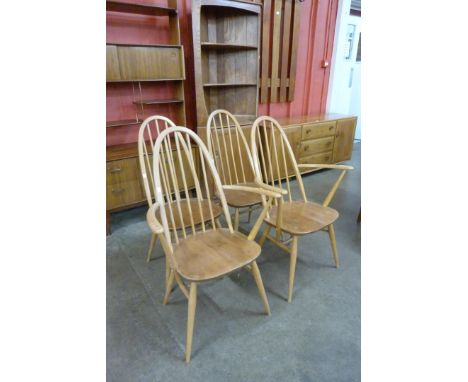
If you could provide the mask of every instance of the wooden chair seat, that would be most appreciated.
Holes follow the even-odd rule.
[[[201,224],[202,220],[206,222],[210,220],[211,218],[209,207],[209,201],[205,199],[200,202],[201,210],[197,199],[193,198],[190,201],[190,206],[192,213],[193,220],[195,225]],[[185,199],[180,201],[180,207],[183,218],[183,221],[185,228],[191,226],[189,203]],[[169,204],[171,204],[176,229],[181,229],[182,225],[176,200]],[[223,212],[222,206],[212,202],[211,204],[214,218],[219,217]],[[169,210],[169,205],[166,211],[169,226],[172,230],[172,222],[168,212]],[[159,209],[157,213],[157,218],[161,220],[160,211]]]
[[[191,281],[203,281],[213,279],[222,276],[247,265],[256,259],[259,255],[261,251],[261,246],[252,240],[248,240],[246,236],[238,232],[230,233],[229,229],[218,229],[195,234],[195,236],[190,236],[180,241],[174,252],[174,256],[177,272],[184,278]]]
[[[226,199],[228,205],[235,208],[250,207],[262,203],[261,195],[255,194],[249,192],[234,190],[224,190],[225,195]],[[250,183],[241,183],[237,185],[242,186],[258,187],[258,185],[254,183]]]
[[[284,202],[282,208],[282,221],[281,230],[294,235],[303,235],[318,231],[330,225],[339,217],[339,213],[335,210],[317,203],[300,201],[295,201],[291,202]],[[265,219],[266,223],[276,228],[277,216],[277,206],[273,206],[270,212],[270,216]]]

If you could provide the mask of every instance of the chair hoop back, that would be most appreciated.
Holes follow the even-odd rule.
[[[213,230],[217,230],[217,224],[213,213],[214,199],[216,195],[220,200],[227,224],[230,232],[234,232],[229,212],[221,182],[213,160],[207,148],[199,136],[191,130],[184,127],[174,126],[163,130],[158,136],[154,145],[153,166],[153,176],[156,201],[159,205],[161,220],[167,242],[172,246],[172,242],[179,243],[178,231],[177,226],[184,239],[190,234],[197,235],[197,228],[194,221],[200,221],[201,229],[204,233],[207,228],[205,222],[210,222]],[[210,175],[214,182],[215,195],[211,195],[207,175]],[[194,188],[190,190],[187,182],[188,176],[193,176]],[[198,148],[199,158],[199,166],[193,155],[194,148]],[[194,216],[201,217],[201,219],[194,219]],[[171,232],[174,236],[171,241]],[[195,197],[190,195],[195,192]],[[206,204],[208,208],[203,208]]]
[[[207,123],[207,144],[209,151],[213,158],[223,184],[228,185],[243,183],[253,180],[254,172],[252,157],[250,151],[248,142],[239,123],[233,114],[226,110],[219,109],[212,112],[209,117]],[[249,166],[245,165],[242,159],[247,155]]]
[[[286,189],[288,192],[289,202],[293,201],[289,177],[296,176],[301,196],[306,202],[307,200],[301,176],[295,156],[288,139],[285,133],[279,123],[274,118],[266,116],[261,116],[255,120],[251,132],[251,148],[253,156],[253,161],[257,180],[273,186],[283,189],[283,180],[286,184]]]
[[[162,116],[155,115],[147,118],[143,121],[140,127],[138,137],[138,147],[140,168],[144,186],[145,194],[148,202],[148,206],[151,207],[155,198],[153,173],[152,168],[152,161],[150,157],[153,155],[154,144],[157,138],[162,131],[170,127],[177,126],[169,119]]]

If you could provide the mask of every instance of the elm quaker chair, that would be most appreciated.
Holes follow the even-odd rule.
[[[151,116],[144,120],[140,126],[138,138],[139,163],[144,186],[145,193],[149,208],[151,208],[155,197],[154,188],[154,183],[152,167],[152,160],[154,145],[156,139],[160,132],[167,128],[177,126],[169,119],[162,116]],[[190,209],[188,199],[191,205],[198,202],[194,199],[190,199],[190,194],[186,191],[185,199],[180,202],[182,213],[185,219],[179,220],[176,215],[175,227],[176,231],[182,229],[182,222],[185,222],[186,228],[190,223],[188,216]],[[206,217],[205,223],[208,219],[208,206],[205,200],[202,204],[204,215],[197,215],[193,216],[195,225],[200,225],[202,216]],[[153,233],[150,242],[147,254],[147,262],[150,261],[154,246],[157,240],[157,235]],[[216,219],[222,212],[222,208],[218,205],[213,205],[213,212]],[[173,187],[170,187],[170,194],[164,196],[173,203],[171,196],[174,192]],[[166,264],[166,281],[169,274],[169,264]],[[169,144],[166,149],[171,150],[173,149]]]
[[[162,131],[156,140],[153,159],[154,185],[156,192],[156,201],[147,212],[147,221],[153,233],[158,235],[162,245],[170,271],[162,304],[167,304],[174,280],[188,299],[188,312],[186,346],[186,362],[190,362],[197,295],[198,283],[219,278],[244,267],[252,273],[260,294],[266,313],[270,314],[269,305],[256,260],[262,249],[254,240],[268,209],[272,204],[272,199],[281,196],[273,191],[234,185],[222,185],[212,158],[203,142],[194,132],[184,127],[172,127]],[[247,191],[265,196],[265,206],[248,237],[234,230],[223,190]],[[188,170],[195,180],[196,203],[188,204],[188,216],[182,213],[181,200],[178,183],[181,178],[186,192],[188,192],[185,179],[187,175]],[[215,218],[213,211],[212,195],[208,186],[207,173],[211,176],[226,220],[227,228],[222,228],[220,221]],[[190,149],[192,141],[198,146],[200,155],[199,172]],[[184,171],[184,166],[177,166],[176,156],[180,165],[183,157],[187,158],[189,169]],[[201,215],[201,230],[196,231],[194,217]],[[171,203],[166,199],[172,184],[175,197]],[[202,205],[206,201],[210,226],[209,230]],[[174,152],[168,149],[171,133],[176,148]],[[176,219],[180,219],[182,230],[174,230]],[[188,225],[184,222],[188,217],[190,221]],[[182,177],[176,176],[179,171]],[[189,282],[188,288],[184,282]]]
[[[252,159],[248,142],[239,123],[233,114],[223,109],[219,109],[212,112],[207,120],[206,138],[208,149],[214,160],[223,185],[241,185],[259,187],[254,184],[254,178],[255,174]],[[248,221],[250,221],[251,213],[254,206],[261,205],[262,199],[260,195],[243,191],[225,190],[225,195],[228,205],[235,209],[234,229],[238,230],[239,224],[240,212],[241,208],[248,208]],[[246,156],[248,159],[248,166],[242,158]]]
[[[288,303],[292,300],[297,254],[298,237],[304,235],[323,230],[328,232],[335,264],[338,269],[339,261],[333,224],[340,215],[337,211],[328,207],[347,171],[354,168],[346,165],[320,164],[297,164],[294,154],[286,135],[277,121],[270,117],[264,116],[256,119],[251,130],[251,146],[256,174],[256,182],[261,183],[262,187],[274,191],[280,192],[282,195],[272,207],[265,219],[267,225],[258,243],[262,246],[267,238],[275,244],[290,254],[289,286],[288,291]],[[332,187],[322,204],[315,203],[307,200],[307,198],[299,169],[324,168],[342,170],[337,180]],[[295,176],[298,184],[300,195],[300,200],[293,200],[290,182],[290,176]],[[281,241],[281,232],[289,233],[291,237],[285,242]],[[269,234],[271,228],[275,228],[276,232],[275,238]],[[289,199],[285,202],[282,197],[287,194]],[[283,180],[285,180],[286,186],[283,190]],[[289,248],[287,243],[292,242]],[[268,188],[264,183],[269,184]]]

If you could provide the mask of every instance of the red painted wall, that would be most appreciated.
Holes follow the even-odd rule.
[[[322,68],[322,60],[331,61],[338,0],[305,0],[302,4],[295,96],[293,102],[263,104],[259,104],[259,115],[270,115],[274,117],[282,117],[325,113],[330,67]],[[106,18],[107,43],[168,43],[167,27],[167,18],[159,17],[118,15],[109,13]],[[191,0],[178,0],[179,19],[182,43],[184,48],[186,72],[185,91],[187,126],[194,129],[196,125],[192,35]],[[135,108],[132,103],[133,99],[132,84],[107,84],[107,120],[130,119],[135,117]],[[107,145],[136,142],[137,138],[138,126],[107,129]],[[147,83],[142,86],[145,97],[170,96],[171,86]],[[171,118],[170,106],[145,107],[145,116],[159,113]],[[138,3],[167,4],[163,1],[139,0]]]

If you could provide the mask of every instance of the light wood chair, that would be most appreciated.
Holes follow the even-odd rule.
[[[266,313],[270,314],[269,305],[256,260],[261,251],[261,247],[254,240],[273,199],[281,196],[273,191],[235,185],[222,185],[212,158],[203,142],[194,132],[184,127],[172,127],[162,131],[156,140],[153,157],[154,187],[156,191],[156,202],[148,209],[147,220],[153,233],[158,235],[170,267],[163,303],[167,303],[174,281],[188,299],[188,313],[186,347],[186,362],[190,362],[198,283],[222,277],[231,272],[245,268],[251,272],[257,285]],[[234,230],[224,192],[226,190],[248,191],[264,197],[265,206],[248,236]],[[183,214],[178,183],[181,178],[184,192],[188,192],[185,181],[187,174],[182,166],[177,166],[175,158],[181,163],[184,156],[190,165],[189,170],[195,181],[195,203],[188,205],[188,215]],[[209,174],[212,178],[216,192],[220,200],[227,227],[223,228],[213,212],[212,196],[207,179]],[[198,174],[190,146],[194,142],[199,149],[200,164]],[[201,215],[201,229],[197,231],[194,216]],[[171,134],[173,135],[176,151],[168,150]],[[172,184],[175,191],[174,196],[168,191]],[[180,219],[180,230],[176,229],[176,219]],[[208,205],[208,214],[204,211],[203,202]],[[208,215],[211,227],[205,222]]]
[[[223,185],[235,185],[252,186],[257,187],[253,181],[255,175],[252,158],[248,142],[239,123],[233,114],[223,109],[219,109],[212,112],[209,117],[207,123],[206,137],[208,149],[214,160]],[[228,205],[235,209],[234,222],[234,229],[238,231],[241,209],[248,208],[248,219],[249,223],[253,207],[262,204],[262,199],[260,195],[243,191],[225,190],[225,195]]]
[[[328,207],[347,171],[352,170],[353,166],[324,164],[297,164],[294,154],[286,135],[277,121],[270,117],[263,116],[256,119],[251,130],[251,147],[256,175],[256,181],[264,188],[281,193],[282,197],[275,202],[265,219],[267,225],[258,243],[262,246],[267,238],[275,244],[290,254],[289,286],[288,291],[288,303],[292,300],[297,254],[298,237],[319,231],[327,231],[330,239],[333,256],[336,267],[340,267],[333,224],[340,215],[337,211]],[[299,168],[336,169],[341,171],[341,173],[329,192],[322,204],[308,201]],[[295,176],[299,190],[300,196],[299,200],[294,200],[291,190],[290,177]],[[283,231],[291,236],[286,242],[281,240]],[[269,234],[272,227],[277,232],[274,237]],[[287,200],[283,201],[286,194]]]
[[[152,162],[154,143],[159,134],[167,128],[177,126],[169,119],[162,116],[151,116],[144,120],[139,129],[138,142],[139,160],[140,168],[144,186],[145,193],[149,207],[151,207],[155,198],[153,173],[152,168]],[[183,200],[181,200],[181,210],[185,219],[183,219],[186,225],[190,224],[187,217],[190,212],[190,208],[197,201],[190,197],[190,189],[189,193],[185,193]],[[146,260],[150,262],[155,243],[157,240],[157,235],[153,233],[151,237]],[[222,208],[218,205],[213,205],[213,212],[216,219],[222,212]],[[182,221],[176,215],[175,220],[175,229],[178,230],[182,229]],[[204,215],[208,222],[208,206],[205,200],[202,204]],[[201,215],[194,215],[194,223],[198,226],[201,222]],[[168,263],[166,266],[166,279],[168,276]],[[170,187],[169,192],[174,194],[174,188]],[[172,145],[168,145],[167,150],[173,150]]]

